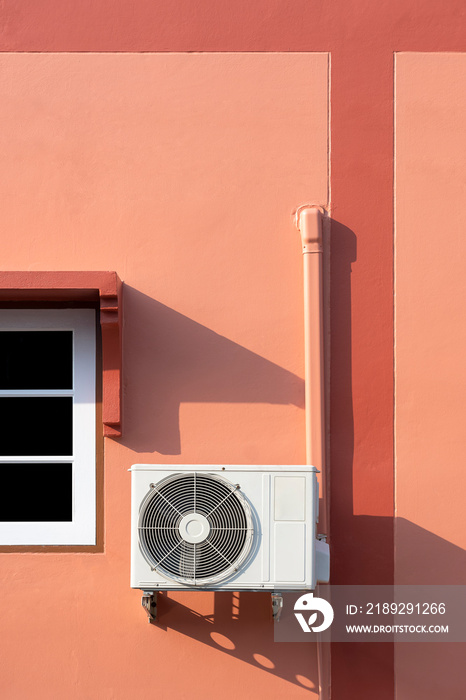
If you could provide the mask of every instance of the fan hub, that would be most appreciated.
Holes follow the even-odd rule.
[[[195,544],[203,542],[207,538],[210,533],[210,524],[206,517],[198,513],[191,513],[184,516],[180,522],[179,527],[179,531],[182,538],[187,542]]]

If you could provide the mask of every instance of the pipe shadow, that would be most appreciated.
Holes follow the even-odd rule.
[[[331,456],[330,511],[331,584],[391,584],[393,580],[393,551],[394,539],[392,518],[362,518],[354,514],[353,504],[354,460],[354,424],[352,374],[352,265],[357,259],[357,239],[354,231],[332,217],[330,221],[330,332],[331,338],[330,361],[330,452]],[[336,700],[353,700],[364,698],[376,698],[380,700],[392,700],[394,692],[394,644],[333,643],[331,654],[332,697]]]
[[[331,337],[330,360],[331,369],[330,380],[330,453],[331,457],[330,530],[332,549],[332,583],[348,583],[348,573],[353,570],[354,538],[352,533],[353,511],[353,480],[354,426],[352,384],[352,348],[351,299],[351,284],[352,264],[357,260],[357,242],[355,232],[336,220],[331,218],[330,223],[330,333]]]
[[[387,555],[394,549],[394,537],[393,518],[377,517],[366,518],[354,514],[354,485],[355,481],[353,391],[352,383],[353,369],[352,345],[354,341],[352,334],[352,265],[357,259],[357,240],[354,232],[339,221],[331,218],[330,255],[331,266],[330,271],[331,280],[330,295],[331,368],[330,395],[330,451],[331,457],[330,530],[332,553],[332,565],[331,580],[333,584],[385,585],[393,583],[394,571],[393,557]]]
[[[122,443],[138,452],[157,452],[168,455],[181,454],[179,420],[179,410],[181,402],[213,402],[290,404],[304,408],[304,383],[303,379],[129,286],[125,285],[124,402],[125,425]]]

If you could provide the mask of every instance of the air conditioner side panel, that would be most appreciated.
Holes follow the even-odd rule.
[[[315,587],[315,576],[314,553],[316,510],[315,495],[316,475],[312,472],[303,473],[302,471],[294,473],[290,472],[273,474],[272,478],[271,499],[273,506],[270,523],[271,541],[270,553],[274,584],[276,589],[291,590],[311,589]]]

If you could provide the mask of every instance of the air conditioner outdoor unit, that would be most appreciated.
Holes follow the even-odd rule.
[[[316,524],[318,517],[318,486],[315,468],[307,466],[185,465],[149,465],[139,464],[132,467],[132,541],[131,586],[146,591],[186,589],[217,590],[277,590],[282,591],[314,589],[317,582],[328,582],[329,568],[328,545],[316,539]]]

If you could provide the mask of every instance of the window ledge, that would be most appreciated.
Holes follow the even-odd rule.
[[[116,272],[84,271],[69,272],[65,271],[1,271],[0,276],[0,302],[30,302],[99,301],[100,321],[102,336],[102,407],[103,435],[109,437],[121,437],[121,379],[122,357],[121,345],[122,315],[122,284]]]

